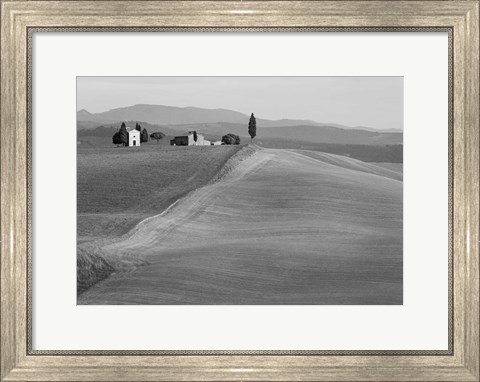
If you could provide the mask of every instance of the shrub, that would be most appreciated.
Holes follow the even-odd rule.
[[[113,144],[117,145],[117,146],[122,144],[123,143],[119,132],[117,132],[113,135],[112,140]]]
[[[232,133],[230,133],[222,137],[222,143],[228,145],[239,145],[240,143],[240,138],[239,136]]]
[[[151,140],[152,139],[158,140],[157,141],[157,145],[160,139],[161,140],[164,136],[165,138],[165,134],[161,132],[155,132],[150,135]]]

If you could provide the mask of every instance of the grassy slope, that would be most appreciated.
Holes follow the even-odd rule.
[[[78,304],[361,304],[402,304],[403,201],[403,185],[390,170],[345,157],[304,151],[263,149],[242,162],[223,180],[197,190],[164,215],[146,222],[127,239],[103,247],[104,252],[118,258],[144,257],[147,264],[127,272],[119,272],[93,287],[80,297]]]
[[[173,147],[153,144],[155,145],[144,145],[139,148],[79,148],[77,156],[77,291],[81,293],[97,282],[107,277],[119,267],[136,266],[140,261],[134,256],[121,264],[105,258],[99,243],[105,241],[100,239],[114,239],[129,231],[140,221],[150,216],[160,213],[176,200],[193,190],[206,184],[219,174],[229,158],[239,150],[242,146],[190,147]]]
[[[142,219],[160,213],[176,200],[191,191],[208,183],[232,155],[239,150],[240,146],[173,147],[154,144],[137,148],[124,148],[78,149],[77,160],[77,232],[79,241],[122,235],[131,229]]]

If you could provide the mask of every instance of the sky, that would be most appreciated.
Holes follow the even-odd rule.
[[[112,109],[140,104],[146,104],[185,107],[190,106],[213,109],[221,108],[238,111],[249,115],[253,112],[257,117],[265,119],[303,119],[326,123],[335,123],[352,127],[363,126],[378,129],[403,129],[403,77],[77,77],[77,110],[85,109],[94,114]]]

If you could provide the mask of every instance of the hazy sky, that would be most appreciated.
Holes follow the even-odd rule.
[[[219,108],[235,110],[247,114],[254,112],[257,117],[267,119],[307,119],[325,123],[336,123],[349,126],[365,126],[377,129],[403,129],[403,77],[77,77],[77,110],[85,109],[92,113],[104,112],[111,109],[139,104],[152,104],[183,107],[190,106],[214,109]]]

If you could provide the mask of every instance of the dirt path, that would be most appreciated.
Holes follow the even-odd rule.
[[[390,170],[339,156],[292,150],[263,149],[241,163],[221,181],[201,188],[179,202],[164,214],[143,222],[124,240],[102,248],[110,256],[143,257],[149,264],[127,272],[120,272],[97,284],[79,297],[79,304],[402,304],[402,184]]]

